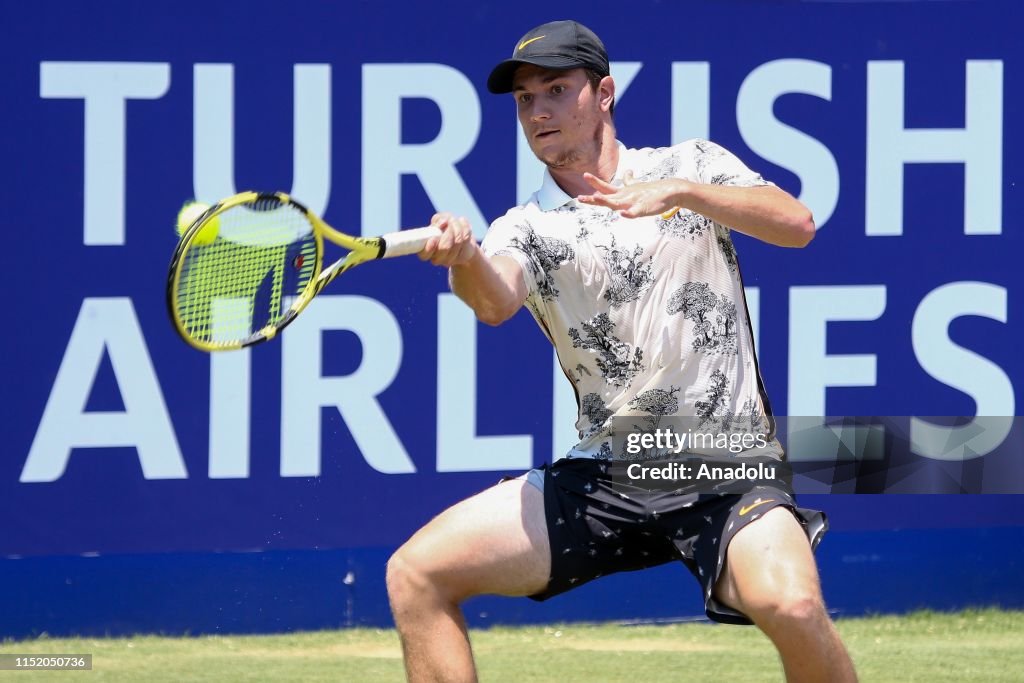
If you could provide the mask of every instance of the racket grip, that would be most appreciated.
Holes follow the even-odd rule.
[[[441,234],[441,230],[433,226],[406,230],[386,234],[381,237],[385,244],[384,252],[379,258],[388,258],[413,254],[417,253],[421,250],[428,240]]]

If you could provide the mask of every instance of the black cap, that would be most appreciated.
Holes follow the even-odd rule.
[[[591,30],[575,21],[555,21],[536,27],[523,36],[516,45],[512,57],[498,64],[492,71],[487,82],[489,91],[496,94],[512,92],[513,75],[521,64],[531,64],[545,68],[560,69],[588,68],[603,76],[609,75],[609,62],[603,43]]]

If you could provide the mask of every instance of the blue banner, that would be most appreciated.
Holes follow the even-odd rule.
[[[534,24],[571,15],[593,28],[607,44],[619,90],[615,116],[619,138],[631,147],[662,146],[701,136],[718,142],[813,209],[819,232],[807,249],[787,250],[735,236],[765,385],[778,415],[1014,416],[1024,389],[1021,304],[1022,133],[1013,114],[1024,107],[1023,9],[1017,0],[885,2],[636,2],[628,7],[568,1],[553,9],[484,2],[423,3],[207,2],[85,4],[45,0],[8,6],[0,35],[4,80],[0,137],[8,333],[1,338],[5,435],[0,463],[0,556],[394,547],[434,514],[499,477],[557,457],[574,443],[575,402],[545,340],[525,311],[499,328],[483,327],[448,290],[445,271],[410,258],[359,267],[336,281],[277,341],[246,351],[209,357],[182,344],[168,321],[164,301],[168,260],[176,243],[175,216],[186,198],[210,202],[244,189],[286,190],[346,233],[369,235],[426,224],[437,209],[468,216],[476,233],[539,185],[541,170],[518,133],[512,99],[486,93],[486,74]],[[930,509],[941,520],[951,503],[922,501],[908,507],[840,498],[828,503],[863,530],[913,526]],[[978,497],[957,506],[956,524],[1024,524],[1023,507],[1007,498]]]

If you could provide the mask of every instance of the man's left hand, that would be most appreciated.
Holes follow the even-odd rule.
[[[596,190],[593,194],[577,196],[577,200],[584,204],[606,207],[617,211],[626,218],[660,215],[664,218],[671,217],[679,208],[679,198],[686,182],[681,179],[666,179],[647,182],[636,182],[631,171],[627,171],[623,178],[623,187],[617,187],[589,173],[584,173],[584,179]]]

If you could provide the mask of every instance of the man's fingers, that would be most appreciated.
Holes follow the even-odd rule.
[[[455,238],[457,243],[463,243],[472,237],[472,233],[470,223],[466,217],[460,217],[455,221],[454,226]]]
[[[468,221],[465,217],[458,217],[451,220],[447,228],[442,235],[441,240],[441,248],[445,250],[450,250],[457,249],[471,234]]]
[[[450,213],[444,212],[434,213],[429,224],[431,225],[439,227],[443,229],[449,222],[452,217]]]
[[[578,196],[577,200],[582,204],[601,206],[618,211],[624,218],[635,218],[654,215],[659,215],[664,219],[669,219],[679,211],[679,207],[665,208],[669,201],[647,183],[643,183],[636,181],[631,171],[626,171],[624,175],[625,186],[620,188],[613,187],[590,174],[583,174],[593,186],[606,185],[611,191],[599,191],[591,194]]]
[[[425,261],[431,259],[436,251],[440,237],[431,237],[424,245],[418,254],[419,258]]]
[[[614,201],[608,195],[601,193],[595,193],[590,195],[581,195],[576,199],[580,202],[586,204],[602,206],[609,208],[617,208]]]
[[[451,266],[466,262],[471,258],[476,244],[468,219],[464,217],[457,217],[449,213],[437,213],[431,220],[431,224],[441,229],[441,235],[428,240],[419,254],[421,260],[429,260],[433,265],[442,266]]]
[[[615,186],[588,172],[583,175],[584,179],[593,187],[603,193],[614,193],[617,189]]]
[[[455,244],[455,230],[453,230],[453,226],[449,222],[448,229],[444,229],[438,240],[437,249],[440,252],[449,250]]]

